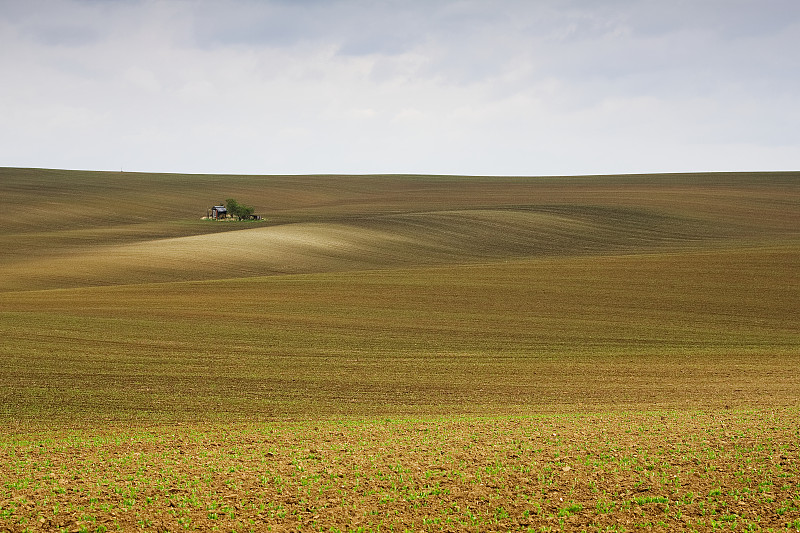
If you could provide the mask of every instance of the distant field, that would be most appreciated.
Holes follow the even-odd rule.
[[[0,221],[0,421],[6,430],[0,441],[0,528],[37,530],[184,529],[260,530],[267,525],[318,530],[469,530],[645,528],[800,528],[800,486],[797,443],[800,437],[800,172],[573,177],[337,176],[209,176],[62,171],[0,168],[0,197],[14,212]],[[208,206],[230,197],[255,206],[263,223],[201,222]],[[375,460],[352,461],[352,452]]]
[[[0,169],[0,194],[7,206],[21,206],[0,225],[0,245],[4,251],[0,266],[0,291],[151,282],[224,279],[278,274],[365,270],[542,257],[631,253],[793,241],[800,225],[797,173],[612,176],[561,178],[494,178],[438,176],[214,176],[76,172],[27,169]],[[255,206],[267,220],[261,224],[235,225],[201,221],[209,206],[232,196]]]

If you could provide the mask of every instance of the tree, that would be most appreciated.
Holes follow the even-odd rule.
[[[254,212],[254,208],[243,204],[238,203],[236,200],[231,198],[226,200],[226,208],[229,214],[236,217],[239,220],[245,219],[249,219]]]

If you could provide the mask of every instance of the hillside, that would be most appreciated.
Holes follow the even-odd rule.
[[[727,406],[795,405],[800,395],[794,371],[800,364],[800,173],[609,176],[555,178],[419,176],[191,176],[0,169],[0,194],[14,210],[0,225],[0,337],[2,416],[17,422],[135,421],[228,420],[403,414],[491,414]],[[253,205],[267,218],[263,223],[217,223],[199,220],[210,204],[231,196]]]
[[[13,213],[0,225],[0,244],[5,252],[0,260],[0,291],[152,282],[220,279],[263,275],[358,270],[557,256],[646,252],[795,240],[800,223],[800,173],[782,173],[614,176],[548,178],[423,176],[217,176],[89,172],[0,168],[0,195]],[[209,206],[231,196],[253,205],[267,220],[260,224],[220,224],[200,220]]]
[[[361,176],[199,176],[0,169],[0,247],[0,529],[87,531],[130,530],[388,530],[451,531],[546,530],[796,530],[800,525],[797,440],[800,398],[800,173],[766,173],[559,177]],[[241,223],[200,221],[209,206],[230,196],[253,205],[266,221]]]

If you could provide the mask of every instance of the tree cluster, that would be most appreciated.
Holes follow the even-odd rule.
[[[234,199],[226,199],[226,207],[228,214],[237,217],[238,220],[249,219],[254,212],[254,208],[243,204],[241,204]]]

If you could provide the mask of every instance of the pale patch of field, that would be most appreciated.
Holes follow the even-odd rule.
[[[351,217],[334,221],[248,227],[242,230],[174,238],[155,239],[116,245],[70,248],[25,260],[20,258],[0,266],[3,277],[0,289],[13,290],[202,279],[234,278],[261,275],[342,271],[472,262],[490,259],[639,252],[666,246],[692,246],[724,238],[725,230],[688,219],[680,219],[644,210],[569,206],[526,207],[526,208],[459,210]],[[71,231],[59,236],[62,241],[70,238],[87,243],[103,234]],[[121,233],[116,231],[113,238],[122,239]]]

